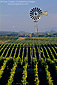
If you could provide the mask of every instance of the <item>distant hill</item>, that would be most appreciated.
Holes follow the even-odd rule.
[[[17,32],[13,32],[7,31],[0,31],[0,37],[2,35],[6,36],[7,35],[17,35]]]
[[[23,31],[17,32],[4,31],[0,31],[0,36],[14,36],[27,37],[32,37],[33,35],[33,33],[28,33]],[[39,32],[39,37],[57,37],[57,32],[56,32],[52,30],[49,32],[47,31],[43,33],[44,32]],[[36,35],[38,34],[34,35],[34,36],[38,36]]]
[[[27,33],[24,31],[19,31],[19,33]]]

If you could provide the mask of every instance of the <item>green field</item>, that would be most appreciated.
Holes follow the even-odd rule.
[[[38,38],[38,37],[25,37],[25,39],[24,40],[22,39],[21,40],[18,40],[20,37],[17,36],[0,36],[0,43],[16,43],[17,44],[17,43],[25,43],[25,44],[30,44],[30,43],[33,44],[33,39],[34,39],[34,44],[38,44],[38,40],[40,44],[56,44],[57,43],[57,37],[40,37]],[[24,37],[21,37],[21,38],[24,38]]]
[[[26,39],[24,40],[19,40],[18,41],[19,37],[13,37],[3,36],[1,37],[0,38],[0,81],[1,85],[18,85],[16,84],[21,85],[57,85],[57,37],[38,37],[40,38],[34,37],[26,37]],[[38,42],[40,45],[40,49],[39,51],[39,47]],[[33,38],[34,40],[34,47],[33,44]],[[7,42],[4,41],[9,41]]]

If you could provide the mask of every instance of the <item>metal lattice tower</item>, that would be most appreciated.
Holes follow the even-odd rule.
[[[34,21],[35,26],[33,27],[35,27],[34,31],[36,32],[34,33],[38,33],[38,25],[37,21]]]

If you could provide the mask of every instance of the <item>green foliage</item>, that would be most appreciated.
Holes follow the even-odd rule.
[[[50,66],[54,68],[54,71],[57,77],[57,44],[43,44],[43,42],[40,46],[40,51],[39,53],[39,48],[38,44],[34,45],[33,50],[32,49],[32,40],[30,43],[26,43],[25,41],[25,43],[23,42],[17,43],[19,44],[11,43],[0,44],[0,54],[1,52],[0,57],[0,61],[3,60],[4,60],[2,67],[1,65],[0,74],[0,79],[3,78],[3,74],[7,65],[9,61],[11,61],[12,58],[14,62],[13,65],[13,66],[10,70],[10,74],[7,85],[12,85],[12,84],[14,80],[14,76],[16,72],[16,69],[18,65],[19,62],[20,64],[23,68],[21,69],[23,69],[22,72],[22,80],[21,78],[22,85],[29,85],[29,82],[27,81],[28,75],[28,68],[29,64],[27,63],[30,63],[30,66],[31,66],[31,59],[33,64],[31,68],[29,67],[31,69],[32,68],[34,75],[34,80],[33,80],[35,85],[40,85],[40,81],[41,82],[39,78],[39,71],[38,67],[39,63],[40,62],[45,71],[46,75],[46,78],[48,85],[54,85],[53,75],[52,77],[51,72],[49,68],[49,66]],[[30,61],[29,62],[29,57],[30,57]],[[32,53],[33,51],[33,55],[32,57]],[[41,55],[41,59],[40,61],[40,57]],[[39,66],[40,68],[42,67],[40,66]],[[51,69],[52,71],[52,68]]]

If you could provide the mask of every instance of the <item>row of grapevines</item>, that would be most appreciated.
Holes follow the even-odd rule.
[[[1,79],[2,75],[4,72],[7,62],[11,59],[12,59],[12,57],[8,57],[8,59],[7,57],[5,61],[4,59],[3,66],[1,66],[0,73],[0,77]]]
[[[15,72],[19,61],[19,57],[18,57],[13,61],[15,61],[13,65],[13,68],[11,69],[10,76],[8,82],[8,84],[6,85],[12,85]]]
[[[39,85],[40,80],[39,82],[38,72],[38,69],[37,60],[38,59],[34,58],[34,75],[35,79],[34,82],[35,80],[35,85]]]
[[[5,57],[8,57],[8,54],[10,50],[13,45],[11,44],[6,53]]]
[[[48,69],[48,65],[47,65],[46,61],[42,60],[42,63],[44,63],[44,66],[46,74],[46,80],[48,81],[48,85],[54,85],[53,82],[51,75],[51,74]]]
[[[27,72],[28,60],[26,59],[28,59],[27,55],[24,59],[23,73],[21,74],[23,74],[21,82],[22,82],[22,85],[27,85],[28,81],[27,83]]]
[[[2,55],[1,53],[1,57],[2,57],[9,46],[9,43],[5,49],[4,48]]]

